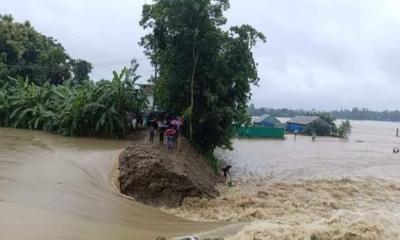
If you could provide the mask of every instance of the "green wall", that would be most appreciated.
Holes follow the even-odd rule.
[[[254,127],[240,127],[238,128],[237,129],[237,135],[240,137],[246,137],[265,138],[283,138],[285,133],[284,128],[274,128]]]

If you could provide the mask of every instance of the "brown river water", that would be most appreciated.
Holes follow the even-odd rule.
[[[286,140],[272,140],[238,139],[234,140],[234,151],[218,151],[218,156],[233,165],[234,174],[241,177],[267,177],[275,181],[324,178],[361,177],[373,177],[394,180],[400,180],[400,154],[393,154],[393,148],[400,147],[400,137],[396,138],[396,128],[400,127],[400,123],[371,121],[351,121],[353,129],[349,140],[329,137],[318,137],[314,143],[310,136],[299,136],[295,139],[293,135],[286,135]]]
[[[210,201],[195,199],[187,199],[180,208],[168,210],[170,213],[193,220],[236,221],[252,221],[235,234],[228,236],[228,240],[355,240],[400,240],[400,154],[393,154],[393,147],[400,147],[400,138],[395,137],[396,130],[400,123],[361,121],[352,121],[353,132],[349,140],[319,136],[314,143],[310,137],[287,135],[285,140],[235,139],[233,151],[219,151],[217,155],[233,166],[232,177],[233,187],[222,187],[222,196]]]
[[[126,142],[94,139],[67,138],[50,134],[45,132],[0,128],[0,240],[62,240],[89,239],[93,240],[112,239],[154,239],[158,236],[175,236],[217,228],[221,224],[199,223],[193,222],[167,214],[158,209],[148,207],[121,196],[112,185],[110,177],[113,169],[113,160],[117,157],[119,149],[123,148]]]
[[[392,154],[392,148],[400,146],[400,138],[395,138],[395,131],[400,123],[352,121],[353,132],[349,140],[318,137],[314,143],[310,137],[286,135],[286,140],[258,140],[234,139],[234,151],[219,151],[218,155],[233,165],[233,177],[234,187],[221,186],[222,197],[209,201],[189,198],[180,208],[161,210],[145,206],[120,195],[111,182],[113,161],[127,142],[91,139],[67,138],[41,132],[0,128],[0,239],[27,239],[31,240],[48,239],[153,239],[161,235],[169,237],[210,230],[220,227],[221,223],[203,223],[194,221],[242,221],[246,223],[244,228],[235,228],[226,235],[227,239],[238,240],[271,239],[355,240],[366,239],[400,239],[400,154]]]

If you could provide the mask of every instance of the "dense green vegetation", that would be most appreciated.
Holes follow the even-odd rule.
[[[138,64],[133,60],[130,68],[122,70],[118,75],[115,71],[112,81],[104,80],[94,82],[89,80],[89,74],[92,68],[91,64],[84,60],[70,58],[60,43],[35,31],[29,22],[21,23],[15,23],[10,15],[0,16],[0,126],[47,130],[68,136],[89,136],[122,137],[126,134],[130,126],[128,115],[142,112],[146,104],[146,98],[143,92],[134,85],[139,78],[136,74]]]
[[[46,83],[55,84],[60,84],[69,79],[73,79],[77,82],[81,82],[88,79],[88,75],[92,68],[91,64],[84,60],[74,60],[67,54],[63,46],[54,39],[43,35],[35,30],[27,20],[25,23],[14,22],[11,15],[0,15],[0,79],[4,81],[8,80],[8,75],[14,78],[21,77],[26,78],[38,85],[42,85]]]
[[[0,125],[22,128],[37,129],[47,130],[68,136],[112,136],[123,137],[127,132],[129,128],[128,113],[135,113],[140,112],[144,109],[146,102],[146,98],[141,91],[135,89],[134,85],[137,77],[134,73],[128,74],[129,71],[125,68],[119,75],[115,72],[112,81],[103,80],[95,83],[90,80],[78,85],[67,82],[61,85],[51,85],[47,83],[41,86],[35,84],[27,80],[19,79],[10,79],[0,90]]]
[[[338,128],[336,132],[336,136],[343,138],[348,138],[350,135],[352,131],[352,127],[351,124],[349,120],[344,120],[346,121],[342,121]]]
[[[144,5],[142,19],[140,24],[151,33],[142,38],[141,44],[156,70],[155,82],[156,86],[156,104],[160,109],[184,116],[185,120],[184,133],[194,144],[207,154],[211,154],[216,147],[231,148],[231,138],[234,132],[233,122],[241,124],[246,118],[247,103],[250,97],[250,85],[258,83],[257,65],[254,60],[251,50],[258,40],[265,41],[264,35],[248,25],[236,26],[225,30],[226,18],[222,15],[229,7],[229,0],[179,0],[175,1],[165,0],[156,0],[151,4]]]

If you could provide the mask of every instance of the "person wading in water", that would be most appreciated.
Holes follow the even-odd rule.
[[[221,170],[223,173],[223,177],[226,183],[227,178],[228,174],[230,178],[231,176],[229,170],[230,170],[232,166],[231,165],[227,165],[227,166],[221,169]]]

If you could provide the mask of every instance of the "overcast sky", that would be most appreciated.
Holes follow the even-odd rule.
[[[267,43],[258,45],[254,50],[256,59],[259,64],[260,86],[253,88],[252,102],[258,107],[280,107],[329,110],[356,106],[379,110],[400,108],[400,15],[400,1],[394,0],[249,0],[231,0],[231,8],[227,13],[228,25],[251,24],[267,36]],[[144,33],[138,24],[141,14],[141,6],[146,0],[0,0],[0,14],[13,14],[17,21],[29,20],[38,31],[59,40],[73,58],[82,58],[94,63],[93,79],[110,78],[112,70],[121,68],[129,63],[130,59],[137,58],[141,65],[139,72],[145,79],[151,75],[152,69],[137,43]]]

